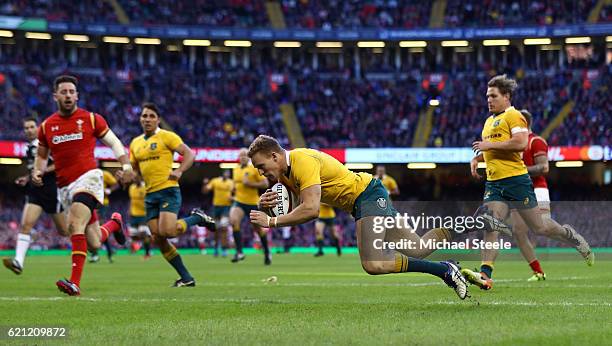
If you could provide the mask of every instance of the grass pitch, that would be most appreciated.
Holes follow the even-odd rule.
[[[373,277],[362,272],[357,255],[349,254],[339,258],[330,253],[320,259],[309,254],[275,255],[271,267],[264,267],[262,255],[251,255],[243,262],[234,265],[227,259],[198,255],[184,255],[184,260],[197,281],[197,287],[175,289],[167,287],[177,278],[172,268],[158,255],[145,262],[138,256],[116,256],[114,264],[108,264],[103,257],[99,264],[86,264],[82,286],[82,296],[78,298],[64,296],[56,288],[53,282],[69,273],[69,256],[29,256],[23,275],[17,276],[2,267],[0,273],[0,327],[17,326],[66,326],[70,335],[62,339],[9,339],[0,336],[0,344],[168,344],[410,344],[430,345],[437,344],[608,344],[612,338],[612,261],[604,260],[589,269],[576,254],[574,260],[555,260],[554,256],[542,262],[548,278],[545,282],[528,283],[529,269],[526,262],[500,259],[496,265],[494,290],[485,292],[471,286],[472,298],[462,301],[437,278],[422,274],[398,274]],[[272,276],[279,278],[276,284],[261,281]],[[471,268],[479,264],[473,261],[460,263]]]

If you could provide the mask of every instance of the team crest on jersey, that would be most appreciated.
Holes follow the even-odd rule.
[[[490,198],[491,193],[490,191],[486,191],[484,195],[484,198],[482,199],[486,200]]]
[[[499,119],[495,121],[492,126],[494,128],[498,126],[499,126],[500,122],[500,119]]]
[[[377,199],[377,206],[381,209],[386,209],[387,207],[387,200],[385,198],[381,197]]]
[[[151,143],[150,148],[150,150],[156,150],[157,148],[157,143],[153,142],[155,143]]]
[[[79,132],[82,132],[82,124],[85,122],[81,119],[79,119],[76,121],[77,127]]]

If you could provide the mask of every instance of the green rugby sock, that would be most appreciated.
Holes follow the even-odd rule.
[[[448,268],[445,264],[438,262],[429,261],[410,257],[398,253],[395,257],[395,268],[394,272],[398,273],[401,272],[415,272],[426,273],[431,274],[443,278],[448,270]]]
[[[487,264],[482,264],[480,268],[480,271],[488,276],[488,278],[492,278],[493,267]]]

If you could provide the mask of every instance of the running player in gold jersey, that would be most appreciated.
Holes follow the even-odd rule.
[[[213,216],[218,226],[217,231],[214,236],[215,241],[214,256],[217,257],[219,253],[219,246],[222,250],[222,257],[226,257],[227,253],[227,227],[229,223],[229,218],[228,218],[230,207],[232,204],[232,192],[234,189],[234,183],[231,177],[231,172],[228,170],[224,170],[222,176],[214,178],[210,181],[207,177],[203,180],[202,191],[203,194],[213,193]]]
[[[497,242],[500,231],[512,237],[512,230],[504,222],[511,209],[516,209],[527,226],[537,234],[564,240],[573,244],[589,264],[594,260],[593,254],[587,242],[568,224],[562,226],[550,218],[542,218],[538,206],[532,183],[521,155],[527,146],[529,134],[528,125],[522,114],[511,105],[511,98],[517,87],[517,82],[502,74],[491,79],[488,83],[487,96],[488,108],[491,115],[487,118],[482,131],[482,140],[473,142],[473,149],[476,155],[471,161],[471,173],[474,178],[481,179],[477,171],[478,162],[485,162],[487,179],[484,196],[483,217],[487,222],[489,232],[484,232],[484,242]],[[487,290],[492,288],[492,280],[493,264],[497,255],[497,250],[489,250],[483,249],[480,273],[467,269],[461,270],[467,279],[481,288]]]
[[[336,214],[334,208],[327,204],[321,202],[320,206],[320,210],[318,218],[315,222],[315,232],[316,242],[318,249],[317,254],[316,252],[315,257],[319,257],[324,255],[323,249],[324,241],[324,232],[326,227],[329,227],[332,245],[336,247],[337,255],[341,257],[341,248],[336,226],[335,221]]]
[[[134,183],[129,186],[128,191],[130,202],[130,219],[129,234],[132,240],[132,250],[133,252],[137,251],[137,242],[141,240],[145,251],[144,260],[149,259],[151,255],[151,234],[146,223],[146,212],[145,205],[146,187],[144,181],[139,177],[137,177]]]
[[[195,286],[195,281],[184,265],[181,257],[174,246],[167,240],[185,233],[190,226],[197,225],[204,226],[214,231],[215,227],[214,220],[198,209],[193,209],[190,216],[177,220],[182,200],[178,181],[184,172],[192,166],[195,156],[192,150],[173,132],[165,130],[159,128],[160,114],[156,105],[151,103],[145,103],[142,107],[140,122],[144,133],[131,141],[130,148],[130,160],[133,167],[145,181],[146,191],[145,203],[147,223],[156,243],[164,257],[180,276],[171,287],[190,287]],[[172,169],[173,156],[175,152],[183,156],[183,160],[178,168]]]
[[[398,185],[394,178],[386,174],[386,168],[382,165],[378,165],[376,168],[376,173],[375,178],[379,179],[387,190],[390,196],[399,196],[400,192]]]
[[[297,149],[289,151],[282,148],[276,139],[261,134],[250,145],[248,154],[256,168],[269,180],[281,182],[300,197],[300,204],[288,214],[272,218],[262,211],[254,210],[250,213],[251,222],[262,227],[281,227],[302,224],[318,217],[321,203],[325,203],[350,213],[356,218],[356,232],[362,267],[368,273],[374,275],[407,272],[420,272],[438,276],[463,300],[468,296],[467,285],[456,264],[450,261],[442,262],[433,262],[413,257],[425,257],[436,249],[407,246],[402,253],[391,249],[386,237],[388,233],[403,232],[404,240],[418,245],[422,237],[400,225],[395,224],[385,227],[381,225],[381,221],[392,221],[398,214],[392,205],[387,192],[381,182],[367,173],[354,173],[328,154],[312,149]],[[277,204],[277,193],[269,190],[260,197],[259,204],[261,208],[270,208]],[[436,229],[428,232],[423,238],[431,238],[440,241],[452,237],[447,229]]]
[[[244,260],[245,256],[242,251],[243,245],[242,241],[241,224],[244,217],[249,215],[250,211],[258,209],[257,205],[259,198],[259,189],[264,189],[268,187],[268,180],[257,171],[250,162],[247,149],[244,148],[239,151],[239,166],[234,168],[233,173],[233,178],[235,189],[234,202],[230,210],[230,223],[232,224],[234,241],[235,241],[236,253],[230,262],[235,263]],[[268,244],[267,231],[256,224],[252,224],[255,233],[260,237],[262,247],[264,250],[264,265],[271,265],[271,257]]]

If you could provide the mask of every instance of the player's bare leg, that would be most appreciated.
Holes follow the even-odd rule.
[[[262,247],[264,251],[264,265],[271,265],[271,257],[268,240],[268,234],[267,229],[251,224],[255,232],[259,236]]]
[[[70,280],[60,280],[56,282],[57,287],[63,292],[69,295],[80,295],[80,282],[87,254],[87,240],[85,234],[85,230],[92,214],[91,209],[83,203],[79,202],[73,202],[69,207],[67,223],[72,245],[72,267]],[[86,197],[87,200],[93,197]]]
[[[175,213],[161,211],[159,217],[159,218],[149,220],[147,224],[152,234],[152,240],[159,248],[166,261],[173,267],[180,276],[180,278],[176,280],[172,286],[175,287],[191,287],[195,286],[195,281],[193,277],[189,272],[183,263],[182,259],[175,246],[168,241],[168,237],[174,237],[178,235],[177,218]]]
[[[494,269],[494,264],[499,252],[495,249],[481,249],[481,261],[480,272],[477,270],[473,271],[467,268],[462,269],[462,273],[468,281],[484,290],[489,290],[493,287],[492,273]],[[493,201],[483,204],[487,209],[487,215],[501,222],[507,218],[510,209],[506,203],[499,201]],[[483,235],[483,241],[486,243],[491,243],[499,241],[499,232],[493,231],[485,231]]]
[[[112,234],[119,245],[124,245],[126,241],[126,238],[123,232],[123,222],[121,214],[115,212],[112,214],[110,219],[101,226],[100,223],[96,216],[90,220],[87,226],[85,234],[86,234],[88,247],[90,251],[97,253],[97,250],[107,241],[111,234]]]
[[[100,226],[98,221],[95,221],[87,225],[85,233],[87,240],[87,244],[90,251],[99,249],[102,245],[101,237],[102,237]]]
[[[42,207],[36,204],[26,203],[23,210],[19,234],[18,235],[15,249],[16,249],[14,258],[4,258],[3,261],[4,266],[18,275],[22,273],[26,256],[31,240],[31,236],[30,234],[32,229],[35,225],[43,211]]]
[[[319,257],[324,255],[323,249],[324,241],[324,235],[325,223],[321,221],[317,220],[316,222],[315,220],[315,234],[316,244],[318,248],[318,249],[317,253],[315,253],[314,257]]]
[[[527,281],[540,281],[545,280],[546,276],[542,269],[540,264],[536,256],[534,248],[528,236],[528,227],[515,209],[511,213],[513,236],[517,243],[522,255],[529,264],[534,274]]]
[[[231,227],[229,221],[229,217],[225,216],[224,216],[220,218],[219,223],[219,228],[215,234],[218,234],[220,242],[221,249],[221,253],[222,257],[226,257],[227,255],[228,243],[228,228],[231,229]]]
[[[331,233],[333,241],[333,244],[336,248],[338,257],[339,255],[340,257],[342,253],[339,234],[338,229],[334,223],[330,228],[331,228]]]
[[[453,288],[456,293],[461,299],[465,299],[468,294],[466,281],[455,264],[451,262],[435,262],[409,257],[397,251],[382,249],[380,245],[385,241],[385,229],[381,232],[375,231],[374,224],[374,216],[360,218],[356,223],[356,230],[357,240],[362,267],[368,274],[375,275],[406,272],[417,272],[426,273],[440,277],[449,287]]]
[[[69,236],[69,235],[67,227],[67,216],[65,213],[61,212],[62,213],[56,213],[51,215],[51,217],[55,225],[57,230],[60,235],[65,237]]]
[[[551,238],[559,240],[576,248],[576,249],[583,257],[588,265],[591,266],[594,264],[594,255],[589,245],[584,238],[569,225],[561,225],[551,218],[540,214],[537,207],[519,210],[521,216],[529,228],[539,235],[543,235]]]
[[[176,213],[165,211],[161,211],[159,215],[158,228],[158,234],[163,237],[170,238],[179,236],[185,233],[191,226],[198,225],[205,227],[214,232],[216,229],[214,220],[199,209],[193,209],[190,215],[179,220]]]
[[[232,206],[230,210],[230,222],[232,227],[234,240],[236,249],[236,252],[234,256],[231,261],[235,263],[244,259],[242,239],[241,232],[241,222],[245,215],[241,207]]]

